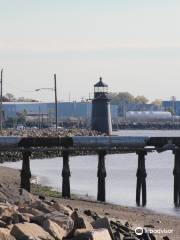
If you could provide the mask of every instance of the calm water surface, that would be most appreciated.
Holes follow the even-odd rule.
[[[173,171],[174,159],[171,151],[167,151],[162,153],[150,153],[146,156],[147,180],[147,208],[159,212],[180,216],[180,211],[173,206]],[[106,197],[108,202],[130,206],[135,206],[136,179],[137,161],[137,154],[115,154],[106,156],[106,167],[107,171],[106,186]],[[79,156],[70,158],[71,178],[71,191],[74,193],[91,196],[95,198],[97,194],[97,156]],[[53,158],[55,159],[31,160],[31,173],[40,177],[40,183],[51,186],[61,191],[61,180],[62,158]],[[180,131],[145,131],[125,130],[114,133],[123,136],[180,136]],[[21,162],[5,163],[2,165],[5,166],[21,169],[22,162]]]

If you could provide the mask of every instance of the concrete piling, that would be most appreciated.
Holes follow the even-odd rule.
[[[22,153],[23,157],[22,165],[21,176],[21,188],[27,190],[29,193],[31,188],[30,183],[31,176],[30,165],[30,158],[31,152],[27,151],[26,151]]]
[[[177,208],[178,207],[180,206],[180,150],[178,149],[179,150],[174,150],[173,152],[175,157],[174,164],[174,168],[173,172],[174,178],[174,204]]]
[[[102,151],[104,150],[98,152],[98,170],[97,174],[98,180],[98,187],[97,200],[103,202],[107,201],[106,200],[105,181],[106,176],[105,159],[106,151]]]
[[[69,157],[69,151],[67,150],[63,150],[62,154],[63,158],[63,162],[62,177],[62,197],[65,198],[69,198],[71,197],[70,190],[70,178],[71,174],[70,174]]]
[[[147,154],[146,151],[139,151],[138,153],[137,151],[138,157],[138,167],[136,176],[137,176],[136,194],[136,202],[137,206],[140,206],[141,202],[141,191],[142,193],[142,206],[145,206],[147,201],[146,190],[146,179],[147,175],[145,165],[145,155]]]

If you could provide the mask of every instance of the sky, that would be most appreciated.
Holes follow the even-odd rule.
[[[100,76],[109,86],[109,91],[116,92],[129,92],[134,95],[145,95],[150,101],[156,98],[169,99],[173,96],[180,100],[180,0],[93,0],[89,1],[84,0],[0,0],[0,68],[4,68],[3,87],[3,93],[11,92],[17,97],[23,96],[30,98],[35,98],[42,101],[53,101],[54,96],[52,91],[44,90],[36,92],[36,88],[53,88],[53,74],[56,73],[57,79],[58,99],[63,101],[74,100],[86,98],[93,93],[93,86]]]

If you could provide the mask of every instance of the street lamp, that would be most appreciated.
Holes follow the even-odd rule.
[[[40,88],[35,90],[35,91],[46,90],[50,90],[54,91],[55,97],[55,115],[56,129],[57,131],[58,125],[58,115],[57,100],[57,89],[56,78],[56,74],[54,74],[54,88]]]

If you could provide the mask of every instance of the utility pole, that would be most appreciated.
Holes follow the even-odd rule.
[[[56,78],[56,74],[54,74],[54,86],[55,100],[55,115],[56,129],[57,131],[58,125],[58,115],[57,100],[57,91]]]
[[[1,87],[0,98],[0,130],[2,133],[2,121],[3,123],[2,119],[3,117],[2,110],[2,101],[3,103],[2,94],[2,89],[3,75],[3,69],[1,69],[1,78],[0,83]]]
[[[50,90],[54,91],[55,97],[55,119],[56,131],[58,127],[58,109],[57,102],[58,104],[57,99],[57,89],[56,78],[56,74],[54,74],[54,88],[41,88],[35,89],[35,91],[46,90]]]
[[[69,102],[71,102],[71,93],[70,91],[68,97],[69,95]]]

